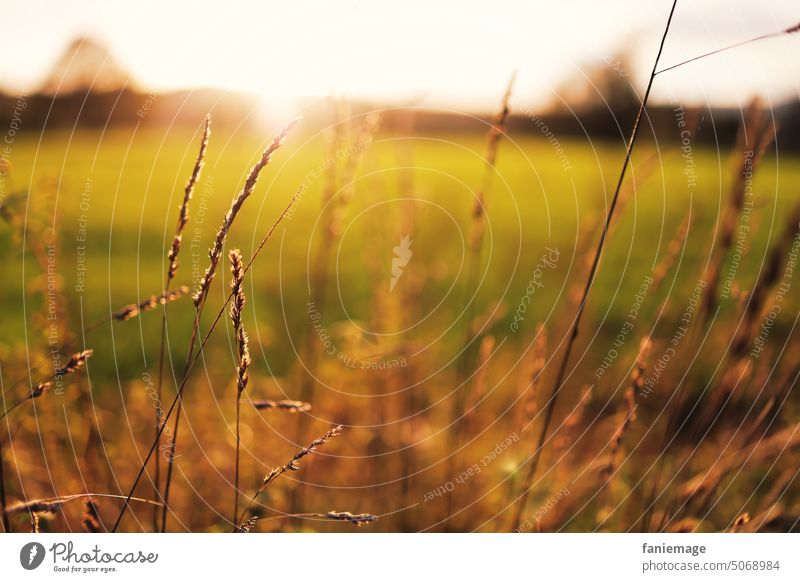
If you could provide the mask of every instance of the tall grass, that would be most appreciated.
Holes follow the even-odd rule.
[[[167,476],[163,495],[164,511],[162,523],[162,531],[166,529],[169,491],[175,455],[182,404],[182,395],[187,383],[192,367],[199,357],[207,341],[234,295],[230,294],[196,351],[195,347],[198,337],[200,318],[210,286],[217,269],[226,237],[235,219],[245,202],[254,191],[260,172],[271,160],[275,152],[283,143],[289,133],[299,120],[294,120],[281,129],[263,153],[248,175],[243,188],[234,199],[220,226],[209,254],[210,263],[192,298],[195,306],[195,315],[183,378],[175,396],[159,428],[155,438],[136,476],[127,496],[130,500],[143,475],[150,458],[157,449],[160,438],[173,411],[177,409],[172,435]],[[256,257],[260,252],[279,224],[286,216],[298,197],[298,192],[260,243],[252,258],[243,271],[243,276],[247,273]],[[117,530],[128,506],[127,500],[114,523],[113,531]]]
[[[203,167],[211,130],[211,116],[207,114],[198,153],[193,169],[185,186],[173,240],[167,255],[168,263],[164,291],[165,295],[170,288],[171,284],[177,273],[179,265],[179,256],[184,230],[189,220],[189,206]],[[167,333],[167,309],[165,304],[161,325],[157,379],[157,395],[160,403],[163,398],[163,382]],[[153,485],[156,496],[160,498],[161,494],[160,488],[161,456],[156,454],[154,481]],[[155,427],[156,433],[156,448],[160,449],[161,441],[159,432],[161,428],[162,418],[162,409],[157,406]],[[153,530],[157,532],[159,527],[158,514],[158,508],[154,508],[153,519]],[[161,530],[165,529],[166,511],[161,518]]]
[[[732,182],[717,234],[697,275],[709,282],[702,295],[700,314],[674,358],[686,366],[664,373],[659,394],[649,384],[671,337],[663,329],[673,321],[663,318],[624,349],[629,364],[616,363],[603,381],[588,382],[574,357],[601,263],[623,208],[636,192],[626,179],[656,77],[674,68],[658,69],[678,1],[673,2],[607,210],[598,225],[582,225],[574,262],[581,267],[578,293],[566,299],[565,341],[557,342],[558,321],[538,325],[521,361],[516,344],[502,337],[503,312],[499,301],[478,317],[475,296],[500,142],[510,129],[512,77],[486,137],[480,187],[471,206],[462,293],[463,329],[428,343],[425,333],[387,338],[395,321],[409,328],[428,306],[425,293],[446,279],[450,265],[431,260],[406,276],[394,295],[388,297],[381,235],[425,236],[415,223],[411,171],[401,176],[400,190],[406,201],[390,228],[379,219],[372,220],[369,247],[363,250],[373,317],[353,342],[409,358],[408,367],[360,373],[324,364],[318,340],[305,320],[301,326],[300,373],[288,362],[287,394],[263,394],[264,380],[251,360],[250,323],[244,322],[246,276],[279,227],[291,216],[304,190],[300,187],[260,241],[246,264],[239,249],[226,252],[229,237],[263,174],[296,123],[283,127],[258,157],[217,228],[203,276],[193,289],[178,284],[179,258],[193,194],[206,161],[211,119],[206,119],[197,156],[181,200],[162,290],[120,308],[83,330],[87,333],[160,313],[155,433],[147,427],[144,457],[137,448],[140,434],[126,448],[115,426],[101,436],[89,425],[86,441],[78,493],[62,495],[56,488],[75,491],[77,478],[46,492],[34,473],[41,464],[29,442],[38,438],[46,460],[43,424],[26,411],[47,407],[49,421],[63,404],[69,439],[91,423],[66,416],[71,408],[86,416],[85,400],[53,402],[54,385],[80,379],[93,350],[75,348],[67,361],[46,373],[47,358],[3,392],[5,430],[0,442],[0,508],[4,530],[50,531],[56,518],[90,532],[121,530],[129,511],[136,517],[152,510],[152,531],[168,531],[170,515],[184,517],[189,528],[243,533],[291,527],[292,519],[343,527],[371,525],[388,529],[507,530],[780,531],[799,529],[800,507],[793,503],[800,429],[790,397],[800,378],[800,359],[788,350],[750,357],[760,331],[800,243],[800,204],[785,213],[782,233],[767,246],[766,259],[747,289],[739,276],[734,308],[720,293],[725,267],[744,208],[745,184],[775,141],[778,129],[756,100],[748,107],[732,158]],[[335,160],[322,190],[321,229],[309,261],[309,300],[327,315],[333,251],[342,241],[351,212],[360,202],[358,182],[360,166],[371,162],[368,205],[388,197],[378,177],[381,157],[370,150],[379,130],[379,115],[354,116],[340,106],[327,156]],[[235,425],[221,427],[202,409],[198,421],[214,446],[206,472],[196,463],[199,455],[177,439],[193,369],[200,358],[210,358],[209,374],[235,380],[235,392],[226,388],[223,397],[235,410]],[[183,296],[192,296],[192,322],[182,375],[167,410],[162,409],[165,357],[171,353],[167,335],[167,314]],[[179,449],[189,457],[186,467],[200,481],[222,475],[233,488],[197,487],[209,505],[225,507],[223,520],[195,509],[186,517],[174,472]],[[254,416],[299,437],[298,444],[285,445],[273,438],[266,444],[281,462],[255,474],[247,460],[249,423]],[[691,208],[650,268],[653,297],[681,264],[695,218]],[[103,482],[90,458],[94,448],[139,467],[130,485],[119,493],[101,493],[98,484],[117,487],[114,474]],[[206,351],[220,320],[231,319],[236,356],[234,366],[218,366],[214,350]],[[205,310],[226,254],[233,277],[214,318]],[[299,470],[317,469],[330,477],[331,489],[318,493],[289,475]],[[327,395],[316,386],[330,376],[345,389],[363,389],[364,404],[346,394]],[[146,426],[152,412],[131,399],[129,429]],[[432,359],[456,346],[456,365],[440,367]],[[721,354],[717,371],[695,365],[717,349]],[[670,296],[659,300],[658,319],[679,307]],[[3,204],[0,213],[18,232],[21,218]],[[162,442],[172,420],[165,476],[161,466]],[[351,446],[356,454],[334,459],[330,452],[338,444]],[[543,454],[557,459],[545,478],[538,473]],[[312,407],[329,428],[310,431]],[[140,492],[153,460],[152,491]],[[25,471],[36,484],[34,496],[22,486]],[[610,374],[625,371],[619,383],[610,394]],[[218,436],[222,430],[232,431],[234,450]],[[654,154],[644,164],[647,173],[654,171]],[[367,505],[342,512],[353,501]],[[406,150],[404,171],[413,165]],[[471,465],[459,475],[461,461]],[[382,338],[369,345],[369,334]]]
[[[240,426],[241,394],[246,390],[249,378],[248,371],[250,364],[250,358],[247,333],[245,332],[242,320],[245,303],[245,296],[243,287],[244,277],[244,268],[240,250],[231,250],[229,254],[230,259],[232,276],[231,283],[231,291],[233,298],[230,308],[230,315],[236,341],[237,353],[236,382],[236,418],[235,422],[236,440],[234,488],[234,499],[232,517],[232,522],[235,526],[238,513],[239,497],[239,468],[241,437]]]

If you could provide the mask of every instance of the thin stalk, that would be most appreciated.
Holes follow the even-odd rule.
[[[4,514],[27,513],[35,513],[45,511],[52,512],[62,505],[69,502],[80,499],[91,498],[126,499],[124,495],[100,493],[80,493],[67,495],[33,500],[25,502],[20,502],[4,509]],[[132,501],[145,504],[154,505],[160,505],[160,503],[152,500],[135,497],[131,497],[128,501]]]
[[[239,483],[240,461],[240,415],[241,393],[237,388],[236,407],[236,440],[235,463],[234,490],[234,499],[232,515],[232,523],[236,524],[236,520],[238,515],[239,497]]]
[[[735,43],[731,45],[702,54],[657,71],[656,75],[663,73],[699,60],[733,49],[752,43],[772,38],[776,38],[787,34],[791,34],[800,31],[800,24],[775,32],[762,35]]]
[[[3,439],[0,437],[0,512],[2,512],[2,520],[5,533],[10,533],[11,531],[9,520],[6,512],[7,502],[5,484],[3,445]]]
[[[193,170],[185,187],[172,244],[168,253],[168,263],[166,282],[164,288],[165,293],[169,290],[170,285],[176,274],[179,266],[178,257],[181,246],[182,232],[188,222],[188,205],[203,167],[210,134],[211,117],[207,115],[199,150]],[[160,437],[158,433],[161,422],[162,411],[160,405],[163,395],[163,376],[166,347],[167,315],[167,306],[165,302],[163,312],[161,329],[157,385],[157,394],[159,406],[156,410],[156,434],[157,446],[160,446]],[[156,496],[160,496],[160,455],[157,455],[155,461],[154,490]],[[153,514],[153,528],[156,532],[158,528],[158,508],[156,507]],[[165,516],[162,520],[162,532],[165,525]],[[166,510],[166,501],[163,506]]]
[[[166,311],[167,307],[165,303],[162,319],[160,339],[158,371],[157,376],[157,389],[158,406],[155,411],[156,418],[155,429],[155,435],[157,443],[157,448],[160,448],[160,437],[158,433],[162,420],[163,412],[161,408],[161,404],[163,396],[163,376],[167,334],[167,315]],[[160,480],[161,468],[161,455],[156,455],[155,461],[153,490],[156,498],[161,496]],[[159,531],[159,508],[154,506],[152,527],[154,532]],[[169,274],[167,278],[169,285]]]
[[[161,528],[162,534],[166,531],[169,507],[168,503],[171,486],[173,469],[179,428],[183,405],[181,389],[176,394],[177,408],[174,424],[168,459],[164,490],[162,497],[163,501],[162,511]],[[184,366],[184,377],[181,388],[185,385],[185,382],[188,377],[190,367],[195,362],[192,358],[198,335],[200,320],[202,309],[205,304],[205,299],[203,299],[200,305],[196,307],[195,316],[185,363]],[[162,426],[158,427],[155,437],[155,442],[156,448],[158,448],[165,425],[168,420],[168,416],[164,418]]]
[[[677,4],[677,0],[673,1],[645,93],[636,117],[627,146],[625,156],[615,190],[607,214],[579,306],[572,324],[568,341],[549,399],[544,419],[535,450],[530,462],[523,492],[513,519],[512,529],[518,529],[536,473],[542,450],[548,434],[558,396],[562,389],[570,357],[579,332],[579,327],[604,248],[608,233],[636,140],[642,117],[646,109],[653,83],[657,73],[657,68]]]
[[[31,398],[25,397],[20,399],[15,402],[7,409],[0,415],[0,420],[2,420],[18,407]]]

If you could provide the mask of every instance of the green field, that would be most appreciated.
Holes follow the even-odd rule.
[[[193,164],[199,136],[188,130],[130,129],[61,131],[21,137],[14,143],[5,194],[29,191],[28,220],[57,225],[57,267],[68,300],[71,328],[77,332],[125,304],[160,291],[183,185]],[[483,178],[484,135],[470,134],[416,136],[409,139],[383,132],[360,160],[341,238],[331,250],[331,276],[323,317],[328,327],[345,320],[370,323],[373,319],[373,288],[389,283],[392,253],[408,226],[406,198],[414,198],[412,266],[425,284],[418,309],[429,317],[410,333],[415,339],[435,337],[455,320],[464,302],[464,262],[473,200]],[[585,261],[572,253],[587,248],[587,234],[595,241],[623,154],[623,144],[561,141],[571,169],[565,170],[552,146],[542,139],[524,136],[501,144],[497,169],[487,200],[489,222],[483,256],[483,280],[476,298],[477,313],[496,300],[504,302],[508,314],[498,325],[506,328],[546,246],[560,251],[558,266],[548,273],[513,341],[529,336],[536,322],[560,314],[571,282],[585,272]],[[627,180],[636,182],[636,192],[625,205],[610,240],[591,301],[590,325],[611,334],[625,315],[642,280],[666,252],[666,247],[690,208],[694,218],[685,251],[666,281],[677,298],[688,294],[706,260],[731,174],[727,153],[698,149],[693,152],[694,189],[687,186],[687,161],[677,149],[642,142]],[[229,237],[228,247],[241,247],[246,259],[301,182],[308,186],[291,220],[286,221],[254,268],[250,304],[253,333],[269,358],[271,373],[286,374],[307,327],[308,259],[316,253],[328,136],[300,132],[292,137],[266,171]],[[206,252],[227,207],[269,136],[214,129],[204,172],[192,203],[177,282],[189,284],[206,268]],[[746,237],[746,255],[736,279],[748,284],[762,263],[767,243],[783,230],[782,212],[795,200],[800,167],[796,159],[765,159],[754,183],[753,231]],[[33,291],[42,276],[27,252],[24,273],[20,238],[5,224],[0,231],[2,298],[4,305],[26,305],[2,314],[5,343],[24,341],[24,319],[28,318],[28,346],[42,339],[30,334],[32,314],[45,307]],[[94,358],[101,372],[137,375],[157,350],[158,316],[149,316],[134,325],[99,328],[84,340],[106,356]],[[191,312],[187,299],[173,309],[171,337],[177,342],[189,327]],[[223,286],[216,280],[211,301],[220,302]],[[651,300],[643,308],[652,315],[659,305]],[[10,205],[15,212],[26,212],[25,202]]]

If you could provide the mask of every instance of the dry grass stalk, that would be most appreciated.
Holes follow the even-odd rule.
[[[2,517],[3,531],[5,533],[11,533],[10,523],[6,512],[7,502],[4,467],[4,454],[2,443],[4,439],[0,438],[0,517]]]
[[[253,516],[243,522],[240,526],[237,533],[250,533],[255,527],[259,517]]]
[[[522,380],[519,392],[522,400],[521,413],[522,418],[520,424],[523,431],[527,430],[533,421],[538,410],[537,398],[540,380],[546,364],[547,339],[544,325],[540,323],[537,328],[533,346],[529,358],[530,366],[526,373],[520,376]]]
[[[340,425],[334,427],[319,437],[313,440],[311,444],[297,452],[289,462],[279,467],[272,469],[265,477],[260,487],[254,494],[244,511],[238,520],[234,521],[235,528],[239,529],[244,525],[250,510],[258,497],[263,493],[267,486],[286,472],[300,470],[299,461],[316,451],[316,449],[326,443],[327,441],[340,435],[343,427]]]
[[[352,153],[347,159],[342,172],[341,183],[341,189],[332,209],[327,227],[327,241],[333,240],[341,236],[344,225],[344,218],[346,210],[349,205],[355,191],[354,178],[363,154],[370,146],[380,126],[381,115],[374,113],[365,117],[362,121]]]
[[[3,415],[0,415],[0,419],[4,418],[14,410],[25,402],[40,397],[52,387],[52,381],[46,381],[40,383],[35,387],[31,391],[28,395],[18,400],[4,411]]]
[[[643,185],[655,174],[655,170],[663,166],[662,151],[657,150],[650,153],[639,165],[637,172],[639,176],[638,182],[634,180],[627,181],[621,189],[617,206],[617,215],[623,212],[629,202]],[[579,231],[576,242],[575,256],[583,258],[583,267],[588,273],[592,266],[593,256],[591,252],[591,243],[598,228],[598,217],[592,213],[584,216],[580,224]],[[574,310],[582,298],[582,278],[578,276],[569,288],[568,295],[570,301],[564,308],[569,311]],[[610,224],[607,236],[611,236],[615,231],[620,223],[617,219]]]
[[[300,119],[294,119],[281,129],[259,159],[246,178],[244,187],[234,199],[218,231],[209,254],[210,263],[203,276],[193,297],[193,303],[199,309],[207,294],[217,269],[227,235],[235,219],[244,203],[254,190],[261,170],[269,163],[276,150],[280,148],[288,135]]]
[[[470,247],[473,253],[477,253],[482,245],[485,228],[485,200],[487,191],[491,188],[493,180],[499,147],[500,138],[505,135],[507,121],[510,114],[510,99],[516,76],[515,72],[510,79],[502,99],[501,107],[493,120],[487,135],[487,141],[485,151],[485,158],[486,170],[482,187],[477,193],[473,207],[470,240]]]
[[[248,345],[248,337],[242,323],[242,315],[246,300],[243,288],[244,268],[240,251],[236,249],[229,252],[232,276],[231,285],[233,298],[230,308],[230,315],[236,336],[238,360],[237,369],[237,386],[239,395],[245,390],[249,381],[248,369],[251,362]]]
[[[487,335],[482,338],[479,349],[478,360],[478,366],[473,378],[473,388],[467,399],[465,416],[464,420],[469,425],[476,415],[476,409],[480,402],[486,394],[488,389],[488,383],[487,379],[489,368],[489,362],[495,347],[495,338],[491,335]]]
[[[583,422],[584,417],[593,392],[594,385],[585,385],[582,389],[580,398],[573,409],[564,420],[562,426],[563,435],[555,439],[554,446],[557,451],[561,451],[567,446],[574,441],[578,431]]]
[[[379,516],[367,513],[362,513],[356,514],[349,512],[330,511],[326,513],[306,513],[286,514],[274,516],[266,518],[260,518],[253,516],[243,522],[237,531],[241,533],[249,533],[254,527],[257,521],[262,521],[281,520],[293,518],[306,518],[319,519],[351,523],[357,527],[361,527],[378,520]]]
[[[463,441],[465,433],[471,434],[475,426],[477,415],[477,410],[481,401],[486,396],[488,389],[488,376],[490,359],[495,347],[495,338],[491,335],[486,335],[481,340],[479,348],[477,368],[472,378],[472,389],[467,396],[464,407],[465,413],[453,429],[456,434],[456,441],[459,445]],[[455,495],[451,494],[451,498]]]
[[[97,505],[91,498],[85,502],[85,509],[82,518],[82,526],[83,530],[89,533],[103,533],[103,528]]]
[[[783,234],[770,250],[765,265],[746,301],[742,315],[729,347],[729,361],[720,381],[714,388],[702,417],[703,421],[694,428],[693,435],[697,436],[704,427],[708,426],[724,414],[725,409],[738,387],[744,386],[751,380],[754,370],[753,361],[748,352],[753,340],[758,336],[760,322],[769,296],[774,286],[780,281],[788,254],[797,236],[800,225],[800,203],[789,214],[786,228]]]
[[[586,385],[583,388],[579,401],[563,423],[563,427],[565,435],[557,439],[554,447],[556,451],[563,449],[564,446],[574,438],[575,428],[581,423],[587,406],[591,398],[592,392],[592,385]],[[522,490],[516,503],[516,507],[512,515],[511,531],[518,531],[520,527],[532,487],[535,474],[535,464],[529,463],[522,486]],[[532,452],[535,456],[536,451]]]
[[[324,514],[311,514],[312,516],[337,521],[345,521],[353,524],[358,527],[371,523],[378,520],[378,516],[366,513],[354,514],[350,512],[341,512],[331,511]]]
[[[748,512],[744,512],[736,518],[728,531],[733,533],[737,533],[741,531],[751,520],[751,516]]]
[[[575,243],[575,256],[583,258],[583,267],[588,274],[591,267],[593,257],[591,252],[592,244],[598,229],[601,229],[600,216],[591,210],[586,213],[578,226]],[[582,299],[583,291],[583,279],[578,275],[570,285],[567,296],[569,300],[565,305],[563,309],[568,313],[572,313],[579,306]]]
[[[530,461],[531,484],[536,472],[542,449],[546,441],[554,410],[563,386],[571,354],[578,336],[580,323],[586,306],[608,235],[620,194],[638,135],[641,121],[648,103],[659,62],[677,4],[677,0],[673,0],[648,83],[632,128],[616,187],[606,216],[583,293],[570,329],[569,336],[549,399],[543,423],[533,456]],[[518,529],[522,513],[521,509],[513,526],[512,531]]]
[[[754,533],[761,532],[784,533],[797,533],[800,529],[800,506],[795,505],[794,507],[787,508],[781,503],[777,503],[754,516],[745,523],[741,524],[738,529],[738,533]]]
[[[476,195],[471,215],[470,248],[466,269],[466,285],[467,293],[472,293],[476,287],[480,264],[480,253],[482,246],[485,227],[485,206],[486,195],[493,182],[500,139],[505,134],[507,121],[510,113],[509,103],[516,75],[514,72],[510,79],[502,99],[500,109],[493,120],[487,135],[487,141],[485,151],[485,168],[482,184]],[[473,328],[474,322],[475,302],[469,300],[465,316],[465,330],[464,347],[458,360],[457,383],[461,385],[466,374],[467,356],[467,346],[475,335]],[[455,402],[456,406],[455,415],[460,417],[463,406],[463,398],[459,389]]]
[[[264,479],[262,485],[257,494],[259,494],[272,482],[286,472],[299,470],[298,462],[304,457],[314,452],[320,446],[329,440],[340,435],[342,431],[342,426],[336,426],[313,441],[309,446],[302,449],[286,464],[272,470]]]
[[[646,154],[642,153],[643,159],[637,165],[636,175],[632,175],[630,180],[624,184],[620,193],[617,210],[619,214],[623,213],[629,202],[634,199],[639,189],[643,187],[655,174],[656,170],[663,168],[664,159],[664,155],[670,153],[657,150],[650,151]],[[620,220],[613,220],[609,228],[609,234],[613,234],[620,224]],[[591,253],[586,253],[586,268],[590,268],[591,264]]]
[[[800,425],[793,425],[744,449],[733,451],[718,461],[709,469],[698,474],[681,485],[678,490],[679,499],[686,503],[706,495],[712,495],[726,475],[741,467],[746,463],[755,463],[774,458],[791,450],[800,447]]]
[[[281,400],[277,401],[271,400],[259,400],[251,402],[256,410],[279,410],[293,413],[298,412],[303,412],[311,410],[311,404],[307,402],[288,400]]]
[[[717,289],[726,257],[734,242],[736,226],[745,207],[747,183],[755,172],[767,148],[775,138],[775,126],[769,119],[759,99],[753,99],[750,104],[744,121],[739,132],[736,149],[737,155],[733,155],[734,181],[731,187],[728,205],[721,224],[716,251],[712,253],[703,278],[708,283],[703,303],[704,321],[706,325],[715,312],[718,305]]]
[[[112,314],[111,319],[115,321],[126,321],[134,318],[138,316],[142,313],[154,309],[159,305],[164,305],[180,298],[189,292],[188,286],[182,286],[174,290],[165,292],[159,295],[153,295],[139,302],[125,306]]]
[[[58,378],[64,376],[77,372],[93,354],[93,349],[87,349],[72,355],[66,365],[60,368],[57,368],[54,372],[54,377]]]
[[[48,498],[44,498],[23,502],[18,502],[8,506],[5,510],[6,515],[14,515],[22,513],[55,513],[65,504],[76,500],[96,498],[126,499],[126,496],[111,494],[85,493]],[[158,502],[131,496],[130,501],[134,501],[145,504],[156,505],[162,505]]]
[[[51,380],[40,382],[36,387],[32,388],[29,394],[18,400],[4,411],[0,418],[3,419],[14,410],[28,400],[32,400],[41,396],[46,392],[51,389],[53,381],[56,381],[64,376],[76,373],[86,362],[93,354],[93,349],[88,349],[72,355],[66,365],[55,369]]]
[[[658,290],[668,274],[674,266],[685,245],[688,234],[691,224],[691,215],[689,211],[679,227],[677,232],[668,245],[667,250],[664,256],[653,271],[653,281],[650,288],[654,291]]]
[[[733,244],[736,227],[745,206],[747,182],[751,180],[767,147],[774,141],[776,127],[769,120],[759,100],[754,98],[750,103],[744,120],[739,129],[731,164],[733,169],[734,179],[730,191],[728,205],[721,223],[718,240],[719,244],[712,248],[707,266],[701,278],[707,283],[702,300],[699,319],[706,328],[719,307],[718,287],[725,259]],[[731,345],[731,360],[719,384],[711,394],[712,400],[701,410],[702,422],[697,422],[692,429],[692,438],[696,437],[707,423],[708,418],[716,416],[739,382],[746,382],[751,372],[748,363],[742,360],[752,332],[752,323],[742,324]],[[677,412],[683,408],[687,383],[683,382],[679,387],[676,398],[677,406],[673,407],[667,422],[662,442],[662,448],[666,447],[679,419]],[[659,460],[659,467],[651,488],[650,499],[643,517],[643,529],[649,530],[658,483],[665,459],[665,455]],[[735,285],[730,292],[735,297]],[[687,462],[693,457],[690,452]]]
[[[708,469],[699,473],[679,486],[677,492],[668,510],[664,513],[659,531],[671,521],[691,511],[702,511],[715,506],[715,493],[725,478],[735,472],[737,476],[746,464],[753,465],[769,460],[774,461],[783,454],[800,448],[800,425],[796,424],[754,443],[749,443],[746,437],[741,439],[742,445],[726,453]],[[693,458],[695,449],[689,455],[686,463]]]
[[[194,190],[204,164],[205,157],[210,135],[211,118],[209,114],[206,118],[205,125],[198,154],[193,170],[187,183],[184,189],[184,194],[180,208],[174,238],[167,256],[169,262],[167,274],[167,287],[169,287],[169,283],[175,276],[179,265],[178,258],[181,246],[182,237],[182,233],[188,221],[188,205],[191,200]]]
[[[322,195],[322,210],[326,208],[337,192],[339,180],[337,177],[337,172],[338,166],[336,162],[339,156],[341,145],[345,140],[347,132],[348,119],[350,115],[349,103],[343,99],[339,98],[333,102],[333,119],[331,125],[332,131],[328,134],[326,153],[325,178]]]
[[[794,466],[782,472],[773,484],[761,502],[760,507],[765,509],[777,503],[786,496],[790,491],[790,487],[794,484],[798,473]]]
[[[248,345],[248,338],[242,323],[242,315],[246,300],[243,289],[244,273],[243,263],[240,250],[230,250],[229,256],[231,263],[232,278],[231,283],[231,292],[233,296],[230,308],[230,314],[236,338],[238,359],[237,364],[236,420],[236,451],[235,455],[234,504],[231,523],[235,523],[238,515],[240,446],[240,420],[241,394],[246,389],[248,382],[248,369],[251,362]]]
[[[52,387],[52,381],[46,381],[40,383],[32,390],[30,394],[26,399],[34,399],[39,397]]]
[[[177,392],[165,414],[147,454],[141,464],[127,495],[122,498],[126,500],[115,521],[112,532],[116,532],[129,506],[129,502],[145,471],[150,460],[157,449],[159,441],[166,427],[166,423],[174,412],[179,409],[182,402],[181,397],[188,381],[189,374],[202,353],[206,345],[224,314],[233,296],[229,294],[224,303],[218,311],[211,325],[193,355],[190,350],[187,359],[187,365]],[[303,190],[301,186],[262,239],[244,270],[245,275],[283,220],[287,217],[302,194]],[[166,517],[167,499],[167,493],[165,489],[164,501],[161,505],[165,508],[164,517]],[[162,522],[162,530],[166,530],[166,518]],[[197,333],[197,318],[196,320],[193,333]],[[172,454],[174,454],[175,438],[173,438]]]
[[[756,334],[759,317],[763,311],[766,300],[771,290],[780,279],[786,258],[800,227],[800,203],[790,212],[784,233],[771,249],[764,269],[761,273],[749,296],[739,328],[734,340],[731,345],[731,352],[734,357],[740,357],[744,356],[751,341]]]
[[[609,456],[609,463],[602,468],[601,475],[604,486],[608,484],[614,472],[614,460],[621,447],[622,441],[632,422],[636,420],[636,416],[638,405],[638,400],[644,385],[647,360],[652,342],[649,337],[641,341],[640,350],[630,378],[630,384],[625,394],[625,410],[621,412],[622,420],[612,436],[610,441]]]
[[[742,41],[708,52],[704,53],[670,66],[658,71],[657,74],[661,74],[666,72],[714,55],[763,40],[774,38],[795,33],[800,31],[800,24],[798,24],[779,31],[758,36]]]
[[[179,266],[178,256],[180,251],[183,231],[188,222],[189,212],[188,206],[203,167],[210,134],[211,118],[207,114],[199,151],[191,174],[184,189],[184,193],[179,212],[174,238],[167,255],[168,263],[167,275],[164,288],[165,292],[169,289]],[[162,319],[157,384],[157,394],[159,403],[163,396],[163,377],[166,348],[167,316],[165,308]],[[160,497],[160,471],[161,460],[160,455],[155,458],[155,473],[153,482],[155,497]],[[162,419],[162,411],[159,406],[155,412],[156,447],[160,447],[160,434]],[[154,507],[153,520],[153,530],[158,531],[158,509]]]
[[[649,154],[639,165],[637,172],[639,176],[638,183],[633,179],[625,183],[620,192],[617,207],[617,216],[624,211],[629,201],[635,196],[637,189],[642,187],[655,173],[656,169],[660,168],[663,161],[662,157],[663,153],[657,150]],[[585,216],[580,225],[580,232],[577,242],[575,255],[583,258],[584,268],[588,273],[591,268],[593,259],[591,251],[591,242],[598,226],[597,217],[592,213]],[[578,276],[568,292],[571,303],[577,305],[582,297],[582,279]],[[609,226],[608,236],[612,235],[621,222],[615,219]],[[574,309],[574,305],[570,305],[567,309]]]
[[[697,423],[692,427],[691,438],[695,438],[716,421],[724,417],[723,410],[729,400],[737,390],[742,391],[750,382],[753,376],[754,368],[752,360],[744,356],[734,358],[728,362],[727,366],[722,373],[722,377],[713,389],[704,407],[700,413],[703,420]]]
[[[174,422],[172,440],[163,498],[164,504],[162,515],[162,532],[166,530],[172,474],[183,406],[181,395],[191,367],[202,350],[202,346],[195,354],[195,349],[202,311],[221,258],[223,249],[228,233],[244,203],[254,191],[260,173],[270,162],[274,154],[283,144],[287,136],[299,121],[298,117],[284,126],[273,139],[260,158],[250,171],[240,192],[233,200],[229,209],[224,218],[209,252],[209,264],[192,298],[195,306],[195,319],[190,338],[185,365],[184,377],[177,395],[177,409]],[[159,427],[158,436],[163,432],[163,428]],[[288,209],[281,216],[281,220],[286,214]],[[296,196],[290,205],[294,203]]]
[[[5,511],[7,515],[13,515],[23,513],[54,513],[59,510],[64,501],[40,499],[27,502],[19,502],[8,506]]]
[[[595,519],[597,525],[602,525],[611,515],[607,508],[608,487],[616,472],[616,457],[621,449],[623,440],[631,425],[637,418],[638,401],[643,389],[646,377],[647,361],[652,344],[651,338],[642,339],[639,352],[630,377],[630,382],[625,394],[625,405],[620,414],[622,419],[610,439],[607,461],[601,466],[599,474],[600,478],[600,487],[597,495],[599,509]]]
[[[691,533],[696,532],[702,523],[698,518],[688,517],[675,522],[667,529],[667,533]]]
[[[470,340],[482,334],[498,322],[504,319],[508,311],[506,305],[501,301],[494,301],[489,304],[483,312],[473,317],[469,324],[468,331]]]

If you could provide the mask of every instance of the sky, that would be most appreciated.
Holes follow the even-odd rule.
[[[131,3],[112,0],[0,0],[0,85],[9,92],[35,89],[73,38],[88,34],[105,44],[141,88],[156,91],[200,87],[215,87],[252,93],[277,104],[301,97],[336,95],[377,99],[393,105],[420,104],[475,110],[493,109],[514,69],[518,74],[514,100],[517,107],[534,107],[557,100],[566,80],[578,78],[593,66],[625,49],[632,57],[630,80],[640,89],[644,85],[671,6],[671,0],[576,0],[544,1],[394,0],[242,2],[238,0],[178,2],[143,0]],[[800,33],[743,47],[660,75],[652,99],[666,101],[678,95],[683,102],[738,106],[757,93],[774,102],[797,98],[800,85]],[[680,0],[662,58],[664,66],[750,37],[781,30],[800,22],[800,1],[774,0],[758,3],[747,0]]]

